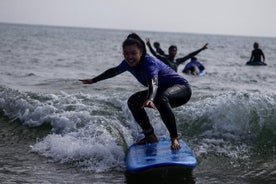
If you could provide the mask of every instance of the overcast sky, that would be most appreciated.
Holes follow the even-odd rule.
[[[139,30],[179,32],[190,33],[199,33],[254,36],[276,37],[276,0],[0,0],[0,22],[50,25],[71,26],[99,28],[106,28],[125,29],[133,31]]]

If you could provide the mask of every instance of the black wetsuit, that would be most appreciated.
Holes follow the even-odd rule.
[[[263,60],[261,58],[262,56],[265,61],[265,56],[262,50],[260,49],[256,49],[252,50],[252,52],[251,57],[249,61],[254,62],[259,62]]]
[[[155,52],[153,48],[152,49],[151,45],[148,45],[149,48],[151,53],[157,58],[169,66],[175,71],[177,72],[178,66],[183,63],[187,60],[195,56],[203,50],[205,49],[203,48],[199,49],[183,57],[175,59],[170,57],[169,55],[161,55]]]
[[[156,47],[156,52],[161,55],[163,56],[167,56],[163,50],[159,47]]]

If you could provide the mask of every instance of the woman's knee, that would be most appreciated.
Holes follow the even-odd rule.
[[[192,92],[190,87],[182,86],[174,86],[174,87],[167,91],[166,92],[164,95],[168,100],[171,106],[173,107],[177,107],[182,105],[188,102],[190,99],[192,95]]]
[[[130,96],[127,102],[129,108],[132,109],[136,107],[141,107],[141,106],[145,100],[144,97],[144,92],[142,91],[143,92],[138,92]]]

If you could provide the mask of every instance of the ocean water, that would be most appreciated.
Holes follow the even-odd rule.
[[[131,183],[126,179],[124,159],[127,148],[142,136],[125,103],[131,94],[144,88],[128,73],[91,85],[83,85],[77,80],[95,76],[107,69],[120,63],[123,58],[121,46],[122,42],[131,31],[79,28],[0,24],[0,179],[0,183],[10,184],[15,183]],[[198,59],[206,66],[206,75],[199,77],[189,76],[181,73],[184,65],[179,66],[178,73],[186,78],[192,86],[193,96],[187,104],[174,109],[180,138],[184,139],[194,152],[199,162],[188,182],[178,172],[174,177],[184,179],[177,182],[164,179],[158,183],[195,183],[199,184],[214,183],[242,183],[247,184],[272,183],[276,182],[276,63],[276,38],[211,35],[135,31],[142,37],[161,42],[162,49],[166,50],[170,44],[178,45],[178,57],[183,56],[209,43],[209,48],[199,54]],[[249,60],[254,41],[258,41],[266,56],[267,66],[254,67],[244,65]],[[149,109],[148,112],[158,137],[168,137],[169,135],[157,112]]]

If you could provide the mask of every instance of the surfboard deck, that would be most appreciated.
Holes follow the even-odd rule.
[[[197,161],[193,152],[192,151],[183,140],[179,140],[181,145],[181,149],[177,150],[171,150],[170,146],[172,145],[170,140],[163,139],[156,143],[149,144],[143,145],[132,144],[129,148],[126,155],[125,161],[128,172],[137,172],[144,171],[149,169],[168,168],[178,167],[188,169],[192,169],[196,167]]]

